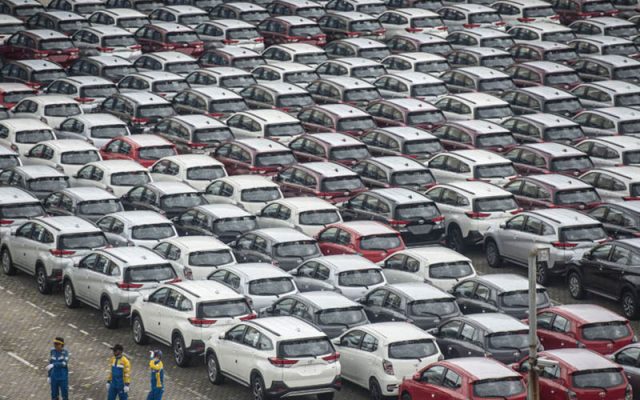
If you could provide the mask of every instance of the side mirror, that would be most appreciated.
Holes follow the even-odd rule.
[[[421,374],[418,372],[416,372],[412,377],[413,380],[418,382],[421,381]]]
[[[144,302],[148,302],[149,299],[148,296],[143,296],[142,301]]]
[[[506,227],[506,223],[503,222],[499,224],[499,228],[501,229],[505,229]]]
[[[583,258],[587,260],[591,260],[593,257],[592,258],[592,253],[590,252],[585,252],[583,256]]]
[[[224,332],[222,335],[221,333],[218,337],[219,340],[226,340]]]

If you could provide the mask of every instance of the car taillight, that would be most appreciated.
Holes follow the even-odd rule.
[[[560,16],[558,15],[552,15],[554,16],[550,16],[549,19],[552,20],[559,20],[560,18]]]
[[[142,46],[140,45],[133,45],[129,46],[129,49],[132,50],[141,50],[142,48]]]
[[[518,21],[521,22],[525,23],[530,22],[536,21],[535,20],[535,18],[517,18]]]
[[[134,283],[122,282],[117,282],[116,284],[118,288],[124,290],[139,289],[143,287],[143,284]]]
[[[200,49],[198,48],[203,48],[204,46],[204,42],[198,41],[200,42],[195,42],[191,43],[194,47]]]
[[[26,85],[34,89],[38,90],[41,86],[41,84],[36,82],[27,82]]]
[[[299,38],[292,36],[287,36],[286,35],[285,40],[289,42],[294,42],[294,43],[299,41]]]
[[[0,225],[10,225],[14,223],[14,220],[2,219],[0,219]]]
[[[224,114],[222,113],[217,113],[213,112],[215,113],[208,113],[207,115],[213,118],[220,118],[224,117]]]
[[[465,213],[469,218],[474,219],[481,219],[490,217],[491,214],[489,213],[476,212],[472,211],[465,212]]]
[[[507,24],[503,21],[498,21],[500,22],[496,22],[495,21],[494,26],[504,26]]]
[[[252,314],[249,314],[240,318],[238,318],[242,321],[252,320],[257,318],[257,315],[254,313],[250,313]]]
[[[167,282],[168,283],[177,283],[182,282],[182,279],[178,277],[175,278]]]
[[[443,215],[436,217],[431,219],[432,222],[437,224],[443,222],[445,220],[445,216],[441,216]]]
[[[264,43],[264,38],[262,37],[256,37],[258,38],[254,38],[253,41],[257,43]]]
[[[436,27],[437,30],[448,31],[448,27],[446,26],[440,26]]]
[[[409,224],[409,221],[399,220],[395,220],[391,219],[393,220],[389,220],[389,225],[394,228],[402,228]]]
[[[478,24],[463,24],[463,27],[469,29],[473,28],[477,28],[481,26]]]
[[[269,357],[268,359],[270,363],[276,367],[283,368],[288,368],[297,363],[298,361],[299,360],[284,359],[276,357]]]
[[[207,147],[208,145],[204,143],[200,143],[188,142],[187,144],[189,148],[196,149],[203,149]]]
[[[575,243],[568,242],[564,242],[556,241],[558,242],[553,242],[552,245],[557,248],[573,248],[577,246],[579,244]]]
[[[383,360],[382,364],[384,372],[388,375],[395,375],[393,367],[393,365],[390,361],[386,360]]]
[[[163,43],[162,45],[162,49],[165,50],[175,50],[175,45]]]
[[[640,200],[640,197],[634,196],[625,196],[621,198],[625,201]]]
[[[408,27],[410,28],[405,28],[406,31],[412,33],[421,32],[424,30],[421,28],[414,28]]]
[[[254,173],[263,174],[267,173],[268,172],[270,168],[268,167],[261,167],[251,166],[250,168],[249,166],[249,171]]]
[[[77,97],[73,99],[82,104],[90,103],[96,100],[94,98],[82,97]]]
[[[379,35],[377,36],[381,36],[385,34],[386,30],[387,29],[382,29],[374,31],[374,34]]]
[[[45,51],[41,51],[37,50],[35,51],[34,52],[34,57],[39,58],[46,58],[49,54],[49,53]]]
[[[108,47],[97,47],[98,51],[106,53],[110,53],[114,51],[114,48]]]
[[[131,117],[131,123],[136,124],[143,125],[148,123],[150,121],[146,118]]]
[[[340,357],[340,353],[336,352],[324,357],[321,358],[324,360],[328,362],[329,363],[334,363],[338,361]]]
[[[192,325],[198,327],[208,327],[216,323],[218,321],[216,320],[200,318],[191,317],[187,319],[191,324]]]
[[[76,253],[75,251],[62,249],[49,249],[50,253],[55,257],[61,257],[73,255]]]
[[[514,214],[518,214],[524,211],[524,209],[522,208],[518,208],[514,210],[509,213],[516,215]]]
[[[223,44],[229,45],[231,44],[235,44],[239,43],[239,40],[227,39],[222,40]]]
[[[346,35],[348,37],[357,37],[361,34],[358,32],[347,32]]]

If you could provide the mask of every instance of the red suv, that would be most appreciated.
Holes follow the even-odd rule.
[[[572,304],[557,306],[541,310],[537,314],[537,335],[546,350],[569,348],[585,348],[604,355],[614,352],[627,345],[636,341],[632,327],[627,319],[601,306],[590,304]]]
[[[376,124],[371,115],[364,111],[351,105],[343,104],[326,104],[322,105],[316,105],[305,109],[299,113],[297,117],[301,122],[306,132],[310,133],[329,132],[338,132],[347,134],[351,136],[359,137],[371,130],[376,128]]]
[[[446,122],[445,116],[440,109],[429,103],[421,100],[409,98],[399,98],[397,99],[382,99],[373,101],[367,106],[366,110],[374,119],[378,127],[386,127],[409,126],[429,130],[440,126]]]
[[[326,36],[315,21],[299,16],[274,16],[263,21],[256,27],[264,38],[265,46],[286,43],[305,43],[318,46],[324,46],[326,43]]]
[[[300,162],[325,161],[332,161],[347,166],[352,166],[361,160],[369,158],[370,154],[366,145],[359,140],[350,136],[340,133],[319,133],[311,135],[302,135],[290,143],[289,147],[293,152],[296,159]]]
[[[37,95],[37,90],[31,87],[21,83],[15,83],[5,82],[0,84],[0,105],[9,108],[13,107],[16,103],[25,98],[31,96]]]
[[[324,255],[357,254],[370,260],[375,263],[381,261],[391,254],[405,249],[405,244],[399,232],[384,224],[376,221],[351,221],[330,225],[320,232],[317,237],[319,247]]]
[[[193,29],[185,26],[173,23],[155,22],[155,23],[146,25],[140,28],[135,34],[139,44],[142,46],[142,51],[146,53],[160,51],[178,51],[196,58],[200,56],[204,51],[204,43]]]
[[[403,380],[399,390],[401,400],[422,400],[426,399],[453,400],[477,400],[484,399],[525,400],[527,395],[525,381],[516,373],[498,361],[488,358],[468,357],[470,358],[457,358],[433,363],[414,374],[412,378]]]
[[[547,174],[554,173],[571,176],[578,176],[594,168],[594,165],[588,155],[577,149],[563,144],[555,143],[535,143],[517,146],[503,155],[513,162],[516,169],[519,173],[524,175],[531,174]]]
[[[546,61],[532,61],[514,65],[506,69],[505,73],[509,74],[517,87],[544,86],[549,86],[564,90],[572,89],[583,83],[576,71],[572,68],[562,64]]]
[[[156,161],[164,157],[177,155],[177,150],[174,144],[156,135],[150,134],[137,134],[135,135],[117,137],[106,143],[100,150],[103,160],[132,160],[137,162],[147,168],[151,167]]]
[[[542,175],[531,175],[526,177],[516,178],[504,186],[504,189],[513,194],[519,207],[528,210],[532,209],[557,208],[566,208],[582,210],[587,209],[591,209],[601,204],[601,198],[593,187],[587,183],[577,179],[557,174],[544,174]]]
[[[46,60],[57,63],[65,67],[69,66],[72,62],[79,58],[79,49],[75,47],[70,38],[58,32],[51,30],[42,29],[36,30],[19,31],[8,38],[0,48],[0,56],[9,60],[26,60],[37,59]]]
[[[552,0],[551,3],[554,10],[560,17],[560,22],[565,25],[567,25],[577,20],[587,19],[592,17],[613,16],[619,15],[620,11],[614,7],[611,1],[607,0]]]
[[[295,164],[296,160],[291,150],[285,146],[279,143],[269,139],[259,138],[251,139],[242,139],[223,144],[216,149],[212,156],[219,161],[224,164],[226,170],[229,175],[254,174],[258,174],[270,176],[275,174],[285,167]]]
[[[484,120],[466,120],[464,121],[449,121],[437,129],[433,130],[433,134],[440,139],[440,142],[446,150],[481,149],[501,153],[506,151],[516,146],[517,142],[511,132],[507,129],[495,123]]]

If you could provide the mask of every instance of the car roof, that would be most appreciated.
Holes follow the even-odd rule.
[[[580,125],[576,123],[576,122],[564,117],[549,113],[537,113],[533,114],[526,114],[515,117],[524,119],[546,126],[550,127],[569,126],[573,126]]]
[[[122,137],[120,139],[131,142],[141,147],[150,146],[164,146],[171,145],[171,142],[161,137],[154,134],[138,134]]]
[[[448,124],[455,125],[465,129],[468,129],[477,133],[477,134],[511,132],[505,128],[500,125],[490,121],[484,120],[474,119],[476,120],[456,120],[448,121]]]
[[[522,145],[521,148],[527,148],[535,150],[546,153],[553,157],[578,156],[585,155],[585,153],[573,147],[559,143],[549,142],[542,143],[533,143]]]
[[[304,94],[309,93],[305,89],[297,85],[285,82],[275,81],[270,81],[268,82],[264,82],[253,85],[253,86],[262,87],[270,90],[277,93],[278,95],[289,94]]]
[[[241,112],[247,115],[253,116],[267,123],[282,123],[299,122],[298,119],[284,112],[279,110],[265,109],[258,109]]]
[[[252,57],[261,57],[260,54],[250,49],[233,46],[226,46],[226,47],[214,49],[216,51],[228,54],[235,57],[243,56]],[[227,3],[230,4],[232,3]]]
[[[361,88],[375,88],[374,85],[361,79],[355,78],[348,76],[338,76],[330,75],[320,79],[323,81],[330,82],[343,87],[346,89]]]
[[[91,84],[109,85],[113,86],[114,84],[110,81],[104,78],[96,76],[70,76],[61,78],[57,80],[70,82],[80,84],[80,85]]]
[[[474,381],[495,379],[499,378],[512,377],[522,378],[519,374],[498,361],[490,358],[482,357],[465,357],[461,358],[449,359],[442,362],[442,365],[452,365],[466,372],[466,374],[470,375]]]
[[[298,339],[312,337],[326,337],[326,335],[322,332],[308,323],[298,318],[290,316],[278,316],[276,317],[269,317],[250,320],[245,323],[249,325],[253,325],[274,333],[278,340],[285,340]]]
[[[277,47],[285,49],[293,52],[300,53],[316,53],[321,52],[325,53],[323,49],[317,46],[306,43],[285,43],[281,44],[277,44],[270,47]]]
[[[482,78],[509,78],[509,75],[503,72],[490,68],[483,66],[472,66],[466,67],[458,68],[452,71],[456,71],[466,73]]]
[[[227,249],[231,248],[213,236],[197,235],[193,236],[184,236],[166,239],[160,242],[168,242],[188,249],[193,252],[198,251],[210,250],[211,251]]]
[[[444,7],[445,8],[452,8],[465,11],[470,13],[485,12],[496,12],[496,10],[487,6],[482,5],[478,4],[454,4],[456,5],[452,5]]]
[[[273,16],[272,18],[285,22],[286,22],[292,25],[301,24],[311,24],[315,25],[317,23],[316,22],[310,19],[301,16],[293,15],[288,16],[282,15],[280,16]]]
[[[93,25],[80,29],[82,30],[86,30],[108,36],[109,35],[117,35],[132,36],[132,34],[126,30],[120,27],[112,25]]]
[[[333,147],[346,146],[363,145],[363,143],[357,139],[352,136],[340,133],[330,132],[326,133],[315,133],[311,135],[306,136],[310,138],[316,139],[329,145]]]
[[[254,216],[242,208],[235,205],[229,204],[219,203],[221,204],[207,204],[194,207],[194,209],[200,210],[207,214],[215,215],[218,218],[235,218],[239,217]]]
[[[250,281],[252,281],[266,278],[281,277],[287,277],[292,278],[290,274],[279,268],[267,263],[243,263],[219,268],[234,272],[235,274],[243,276]]]
[[[47,225],[58,231],[61,231],[65,233],[98,232],[101,230],[96,225],[82,218],[75,216],[51,216],[49,217],[36,217],[34,220]]]
[[[358,47],[363,48],[367,48],[386,47],[386,45],[379,41],[370,39],[360,38],[350,38],[338,40],[338,42],[351,44]]]
[[[353,106],[346,104],[324,104],[320,105],[316,105],[315,107],[320,109],[325,110],[340,117],[356,117],[369,116],[371,115],[362,110]]]
[[[105,190],[97,187],[77,187],[65,188],[59,192],[69,194],[84,201],[91,201],[104,200],[117,199],[119,198]]]
[[[603,167],[589,170],[592,171],[601,171],[609,173],[618,177],[627,179],[634,182],[640,180],[640,168],[635,166],[614,166],[610,167]]]
[[[622,316],[599,305],[593,304],[563,304],[547,309],[551,311],[559,310],[558,311],[567,313],[572,315],[574,319],[581,321],[584,324],[588,324],[603,323],[615,321],[625,322],[628,320]]]
[[[177,115],[170,118],[173,120],[180,121],[197,129],[204,128],[212,128],[227,127],[226,125],[217,119],[208,116],[203,114],[189,114],[187,115]]]
[[[279,187],[276,183],[271,180],[265,177],[257,175],[235,175],[221,178],[219,180],[232,183],[236,186],[241,190],[259,187]]]
[[[556,23],[546,22],[535,22],[529,23],[519,25],[514,27],[519,27],[528,28],[542,33],[546,33],[562,31],[571,31],[571,29],[564,25]]]
[[[18,152],[10,148],[0,144],[0,155],[8,155],[19,156]]]
[[[325,210],[329,209],[333,210],[337,210],[337,207],[331,203],[330,203],[325,200],[315,197],[308,197],[290,197],[277,200],[270,203],[270,204],[277,203],[284,205],[290,208],[295,209],[299,214],[306,211],[321,210]]]
[[[0,92],[22,91],[29,91],[33,93],[34,89],[22,83],[12,82],[4,82],[0,83]]]
[[[235,143],[244,145],[257,151],[258,152],[285,151],[291,151],[288,147],[276,141],[270,139],[262,138],[248,138],[246,139],[239,139],[235,141]]]
[[[599,222],[591,217],[574,210],[568,209],[553,209],[549,208],[547,209],[540,209],[527,211],[524,213],[540,217],[545,218],[561,225],[567,225],[571,226],[580,225],[592,225],[599,224]]]
[[[584,41],[593,43],[605,46],[607,45],[624,44],[633,44],[633,42],[627,39],[611,36],[601,36],[589,35],[591,36],[578,38],[573,40],[572,42],[577,41]]]
[[[401,342],[420,339],[433,339],[432,335],[412,324],[405,322],[379,322],[381,323],[376,323],[359,326],[354,329],[362,330],[374,334],[387,343]]]
[[[99,151],[93,145],[84,140],[78,139],[70,139],[62,140],[55,139],[39,142],[39,144],[43,144],[49,147],[63,152],[68,151],[81,151],[92,150]]]
[[[43,70],[53,70],[51,69],[59,70],[64,69],[59,65],[55,63],[49,61],[43,60],[16,60],[12,62],[17,64],[21,64],[30,68],[34,70],[42,71]]]
[[[539,48],[543,50],[572,50],[572,48],[565,43],[561,43],[549,41],[523,41],[515,43],[518,45],[529,46]]]
[[[385,188],[375,189],[368,191],[368,193],[377,194],[380,196],[399,204],[424,203],[430,203],[433,201],[421,193],[405,188],[398,187],[396,188]]]
[[[165,195],[169,195],[187,193],[198,193],[198,191],[190,185],[181,181],[156,181],[152,182],[148,182],[145,186],[155,188],[160,191]]]
[[[547,61],[531,61],[520,64],[522,66],[527,66],[547,72],[551,73],[554,72],[575,72],[574,69],[565,65],[553,62]]]
[[[164,216],[156,212],[152,211],[138,210],[133,211],[123,211],[112,213],[107,215],[126,221],[131,225],[139,225],[160,224],[171,223],[171,221]]]
[[[183,280],[178,282],[165,284],[166,287],[183,289],[186,292],[197,297],[199,302],[223,299],[241,299],[245,297],[229,287],[219,282],[211,280]]]
[[[591,112],[603,114],[611,118],[623,120],[636,119],[640,117],[640,112],[636,109],[628,107],[604,107],[591,110]]]
[[[511,37],[511,35],[503,31],[493,28],[474,28],[472,29],[464,29],[460,31],[454,31],[457,32],[463,32],[470,35],[482,38],[495,37]]]
[[[449,248],[439,245],[429,245],[431,246],[412,247],[393,254],[405,254],[417,258],[425,259],[430,264],[444,263],[448,262],[465,261],[471,262],[471,259]]]
[[[397,234],[397,231],[382,223],[376,221],[356,220],[355,221],[351,221],[339,223],[331,225],[347,229],[356,233],[362,236],[374,235],[387,234]]]
[[[255,234],[261,236],[270,238],[273,241],[279,243],[299,241],[315,241],[315,239],[301,232],[296,229],[290,228],[265,228],[252,231]]]
[[[624,56],[620,55],[610,54],[603,55],[597,54],[587,55],[580,57],[586,60],[591,60],[598,61],[603,63],[610,64],[614,67],[636,66],[640,65],[640,61]]]
[[[158,70],[153,70],[149,71],[142,71],[128,75],[131,76],[137,76],[150,79],[155,81],[158,80],[184,80],[184,77],[170,72]]]
[[[549,6],[549,3],[545,1],[539,0],[500,0],[496,2],[499,3],[507,3],[520,6],[521,7],[532,7]]]
[[[395,57],[399,57],[412,60],[416,62],[425,61],[447,61],[446,57],[437,54],[421,52],[405,52],[407,53],[393,54],[384,58]]]
[[[149,25],[147,26],[152,27],[156,27],[163,31],[170,32],[192,31],[192,29],[186,26],[172,22],[166,22],[154,21]],[[234,3],[237,4],[239,3]]]
[[[465,315],[464,319],[468,319],[481,325],[490,333],[515,331],[528,330],[528,325],[513,317],[502,313],[480,313],[476,314],[469,314]]]
[[[206,24],[212,24],[224,26],[226,28],[255,28],[255,26],[247,22],[241,20],[235,19],[215,19],[217,20],[212,20],[204,22]]]
[[[220,76],[221,75],[226,77],[229,76],[247,75],[251,75],[251,72],[246,71],[235,67],[223,66],[217,66],[215,67],[200,68],[194,71],[195,72],[209,73]],[[267,66],[266,65],[261,66]],[[272,65],[274,64],[269,64]]]
[[[148,92],[132,92],[126,92],[120,93],[117,95],[129,99],[140,105],[155,105],[159,103],[163,105],[166,104],[171,104],[164,98],[152,93]]]
[[[262,11],[264,8],[257,4],[254,4],[250,2],[234,2],[230,3],[223,3],[231,6],[241,11],[258,10]]]
[[[415,160],[405,156],[380,156],[370,158],[366,161],[374,162],[382,165],[395,171],[413,171],[417,169],[423,170],[427,168],[423,164],[418,162]]]
[[[55,104],[67,104],[71,103],[78,104],[78,102],[71,97],[64,95],[52,95],[46,94],[48,95],[29,96],[22,100],[29,100],[40,104],[45,106]]]
[[[145,265],[153,263],[160,264],[164,264],[168,263],[166,260],[152,250],[144,247],[132,246],[130,247],[127,246],[123,247],[114,247],[98,250],[113,256],[119,259],[123,262],[131,266],[140,265]]]
[[[375,19],[372,16],[364,13],[353,11],[339,11],[329,10],[326,15],[336,16],[338,17],[345,18],[351,20],[356,20]]]
[[[436,299],[454,299],[454,296],[430,284],[422,282],[403,282],[401,283],[390,284],[386,286],[389,288],[401,292],[413,301]]]
[[[431,133],[423,129],[405,126],[406,127],[394,127],[380,128],[376,130],[382,131],[387,133],[401,138],[405,140],[409,140],[416,139],[414,140],[431,139],[437,139],[437,137]]]
[[[255,68],[264,68],[276,70],[283,72],[312,71],[315,71],[315,68],[309,66],[304,64],[292,62],[277,62],[277,63],[261,65]]]
[[[14,170],[23,172],[22,173],[30,179],[36,179],[50,177],[66,177],[63,173],[52,167],[45,165],[26,165],[24,166],[18,166],[14,167]]]
[[[0,14],[0,24],[24,24],[21,20],[11,15],[5,14]],[[64,12],[70,14],[72,13]]]
[[[16,187],[6,186],[0,186],[0,204],[12,204],[27,203],[31,204],[35,202],[39,202],[35,196],[25,190]]]
[[[335,63],[347,65],[352,67],[365,66],[376,65],[380,65],[380,63],[376,61],[362,57],[343,57],[331,60],[326,61],[329,63]]]
[[[203,87],[198,87],[187,89],[189,91],[200,94],[210,99],[217,100],[224,100],[224,98],[231,99],[242,99],[242,96],[230,90],[221,87],[215,86],[205,86]]]
[[[145,56],[151,57],[167,62],[173,62],[196,61],[194,58],[188,55],[181,52],[175,51],[163,51],[161,52],[146,53],[142,55]]]
[[[378,265],[363,257],[358,255],[341,254],[337,255],[322,256],[311,260],[322,263],[331,267],[338,273],[354,270],[369,269],[381,269]]]
[[[445,184],[439,184],[436,186],[450,187],[467,193],[476,197],[486,197],[507,196],[511,196],[511,193],[500,187],[487,182],[479,181],[453,181]]]
[[[352,300],[342,295],[342,294],[330,291],[313,291],[296,294],[295,296],[306,300],[314,304],[317,308],[326,310],[327,309],[338,308],[359,307],[360,305]]]
[[[516,91],[519,91],[532,94],[537,96],[542,97],[548,100],[562,99],[575,98],[573,94],[556,88],[545,86],[530,86],[532,87],[527,87],[516,89]]]
[[[200,8],[189,5],[174,5],[168,6],[169,5],[160,8],[179,13],[196,13],[201,14],[206,12]]]
[[[389,99],[381,100],[389,104],[393,104],[403,108],[410,112],[413,111],[421,111],[425,110],[432,111],[438,111],[439,109],[432,104],[425,101],[413,98],[393,98]],[[429,79],[424,80],[424,82],[435,83],[443,83],[432,76],[433,80]],[[411,77],[406,77],[410,79],[400,79],[406,81],[411,79]],[[421,83],[414,81],[410,83]]]
[[[347,176],[351,176],[356,175],[356,173],[342,165],[332,162],[306,162],[308,163],[297,164],[327,178],[336,177]]]
[[[475,279],[481,282],[488,283],[503,290],[503,292],[518,291],[528,291],[529,287],[528,279],[520,275],[508,273],[501,274],[488,274],[476,277]],[[540,289],[544,287],[536,283],[537,288]]]
[[[603,356],[588,349],[576,348],[564,348],[566,349],[546,350],[537,356],[540,358],[548,358],[548,356],[569,365],[573,370],[580,371],[585,370],[612,369],[620,369],[621,367]]]
[[[592,86],[601,88],[606,89],[610,91],[616,92],[618,94],[631,93],[636,93],[640,91],[640,86],[632,83],[619,80],[606,80],[602,81],[598,81],[586,83],[584,85]]]
[[[443,97],[451,97],[478,106],[497,106],[508,105],[507,102],[495,96],[484,93],[476,92],[472,92],[466,93],[451,94]]]
[[[147,169],[138,163],[132,160],[101,160],[103,161],[98,161],[87,164],[88,165],[94,165],[102,169],[107,171],[111,174],[122,172],[126,172],[147,171]]]
[[[472,47],[466,47],[459,49],[454,50],[459,51],[476,54],[482,57],[485,56],[489,56],[504,55],[511,56],[511,54],[505,50],[489,47],[476,46]],[[495,68],[491,70],[496,71]]]
[[[559,190],[578,189],[584,189],[591,188],[593,186],[579,179],[559,174],[541,174],[537,175],[531,175],[521,178],[525,180],[527,179],[536,181],[542,184],[547,185],[554,187]]]
[[[35,129],[40,130],[46,129],[47,130],[51,130],[51,127],[38,119],[34,118],[9,118],[11,119],[1,120],[0,124],[4,125],[13,129],[16,131],[33,130]]]
[[[69,37],[61,33],[54,30],[46,29],[33,29],[29,30],[22,31],[28,34],[37,37],[41,39],[69,39]]]
[[[511,161],[502,156],[491,152],[486,150],[476,149],[469,149],[467,150],[459,150],[451,151],[449,154],[458,156],[468,161],[473,162],[477,164],[484,164],[507,163]]]
[[[118,17],[143,17],[147,18],[147,16],[139,11],[134,9],[124,8],[109,8],[107,9],[99,10],[96,12],[105,12]]]
[[[83,60],[89,60],[94,61],[101,64],[111,66],[128,65],[132,65],[131,61],[128,60],[121,57],[115,56],[105,55],[103,56],[91,56],[79,59],[78,61]]]

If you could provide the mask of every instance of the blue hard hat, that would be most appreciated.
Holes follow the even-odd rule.
[[[162,358],[162,351],[158,349],[159,350],[154,350],[154,357],[157,357]]]

